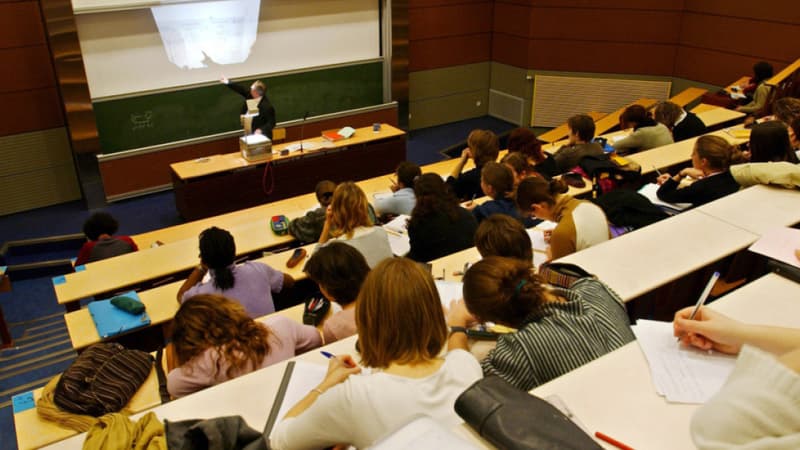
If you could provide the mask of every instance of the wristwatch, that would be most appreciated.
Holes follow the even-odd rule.
[[[461,332],[462,333],[467,334],[467,330],[465,327],[459,326],[450,326],[449,331],[450,331],[450,335]]]

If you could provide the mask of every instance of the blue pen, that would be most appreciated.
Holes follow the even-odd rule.
[[[329,359],[335,358],[335,355],[326,351],[320,351],[321,354],[325,357]]]

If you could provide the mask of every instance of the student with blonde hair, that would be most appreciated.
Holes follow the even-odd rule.
[[[422,266],[406,258],[384,260],[370,272],[363,284],[356,304],[356,314],[361,364],[372,371],[368,374],[353,376],[363,371],[350,355],[341,355],[331,359],[325,379],[294,406],[274,429],[269,447],[280,450],[322,448],[338,444],[349,444],[359,448],[367,448],[378,439],[421,414],[428,415],[448,429],[462,422],[454,410],[455,399],[469,386],[482,376],[479,364],[470,353],[460,349],[441,354],[449,338],[441,303],[432,276]]]
[[[568,187],[563,181],[556,179],[549,182],[539,178],[529,178],[522,181],[517,189],[516,200],[517,206],[521,212],[540,219],[552,221],[557,223],[549,238],[548,256],[550,260],[559,258],[607,240],[611,237],[606,217],[602,209],[590,202],[576,199],[566,194]]]
[[[600,281],[592,277],[583,278],[575,282],[567,289],[549,287],[538,278],[530,262],[515,259],[491,256],[483,259],[469,268],[463,279],[463,301],[453,303],[448,314],[448,323],[454,330],[469,326],[473,323],[490,321],[517,329],[515,333],[509,333],[498,338],[496,346],[481,363],[485,375],[497,375],[523,391],[527,391],[568,372],[634,340],[625,306],[620,297]],[[453,334],[449,341],[451,348],[466,348],[467,340],[464,334]]]
[[[459,161],[448,178],[447,183],[452,187],[455,194],[460,200],[469,200],[483,195],[481,190],[480,181],[481,171],[486,162],[495,161],[499,154],[499,140],[495,133],[489,130],[482,130],[478,129],[471,132],[468,137],[467,142],[468,147],[463,150]],[[475,168],[463,173],[464,167],[469,159],[474,160]]]
[[[344,182],[339,184],[334,192],[331,203],[328,208],[325,222],[318,244],[324,244],[331,240],[339,240],[345,242],[360,251],[367,261],[370,267],[374,267],[382,260],[393,256],[386,231],[381,226],[375,226],[373,221],[370,217],[368,200],[362,189],[352,182]]]
[[[280,315],[271,316],[261,322],[251,319],[240,304],[223,296],[210,294],[189,297],[179,308],[174,318],[172,341],[174,354],[178,367],[170,371],[167,377],[167,388],[172,397],[177,398],[223,382],[281,361],[320,346],[322,342],[318,330],[310,326],[302,325]]]
[[[731,174],[729,170],[730,165],[743,161],[743,155],[721,136],[705,135],[697,139],[692,155],[692,168],[683,169],[676,175],[663,174],[656,179],[660,186],[656,195],[663,201],[673,203],[690,203],[694,206],[699,206],[738,191],[740,187]],[[686,176],[696,180],[686,187],[680,187],[681,180]]]

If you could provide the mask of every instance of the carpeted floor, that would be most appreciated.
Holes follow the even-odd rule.
[[[45,277],[29,280],[13,281],[13,292],[0,294],[0,302],[15,339],[16,347],[0,351],[0,449],[16,449],[16,440],[10,399],[12,395],[29,391],[42,386],[53,376],[63,371],[75,357],[63,321],[63,308],[57,305],[50,278]],[[0,217],[0,243],[13,240],[79,233],[83,223],[90,213],[77,201]],[[491,129],[502,136],[515,126],[488,116],[415,131],[408,135],[407,159],[421,165],[447,159],[446,151],[454,149],[460,154],[470,130],[478,128]],[[104,210],[115,216],[120,223],[119,233],[132,235],[181,223],[176,209],[172,190],[109,204]],[[37,257],[46,260],[75,256],[67,250],[62,250],[25,256],[25,262]]]

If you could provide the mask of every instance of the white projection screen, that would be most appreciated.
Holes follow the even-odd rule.
[[[92,100],[192,85],[218,80],[223,75],[229,78],[257,76],[374,59],[380,57],[380,13],[378,0],[218,0],[174,3],[162,1],[160,6],[132,6],[136,1],[128,1],[130,9],[96,12],[81,8],[81,3],[92,3],[86,0],[73,0],[79,37]]]

